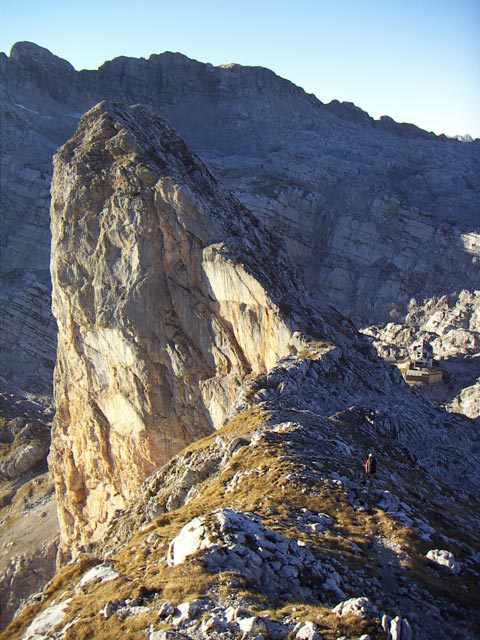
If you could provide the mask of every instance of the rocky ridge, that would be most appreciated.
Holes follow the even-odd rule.
[[[122,509],[136,497],[140,482],[187,444],[221,426],[230,412],[236,391],[246,376],[270,370],[279,359],[301,352],[313,338],[324,343],[326,366],[343,368],[345,384],[350,377],[354,391],[336,389],[336,400],[330,399],[332,382],[319,381],[319,390],[311,390],[333,411],[366,400],[372,393],[372,384],[388,389],[390,405],[394,407],[398,381],[388,379],[363,339],[358,340],[352,325],[333,310],[309,308],[306,294],[296,286],[282,243],[272,237],[243,206],[225,191],[170,126],[143,108],[102,103],[83,116],[76,134],[56,155],[52,192],[52,260],[53,310],[60,327],[55,378],[56,415],[49,463],[56,481],[63,545],[69,554],[90,539],[99,539],[115,510]],[[419,456],[425,435],[413,417],[408,426],[392,428],[407,433],[412,451],[419,440]],[[451,482],[464,484],[462,462],[452,455],[451,467],[457,466],[457,479]],[[468,447],[468,436],[459,421],[455,439]],[[428,454],[435,465],[438,442]],[[452,444],[438,433],[442,448]]]
[[[302,355],[287,357],[269,374],[257,377],[239,392],[238,413],[218,432],[192,444],[145,482],[137,502],[113,520],[102,541],[91,546],[60,571],[55,580],[22,611],[8,631],[10,639],[95,637],[170,638],[287,638],[332,640],[340,637],[382,639],[475,637],[480,613],[478,609],[478,541],[475,536],[477,498],[462,496],[414,460],[407,444],[384,437],[385,421],[369,407],[353,407],[330,414],[321,398],[317,403],[304,383],[306,371],[314,378],[334,379],[343,388],[342,371],[325,362],[326,350],[307,348]],[[373,486],[367,487],[361,482],[359,454],[375,447],[381,465]]]
[[[439,140],[431,135],[381,119],[379,124],[351,105],[324,105],[265,70],[248,70],[235,66],[215,70],[172,53],[143,62],[150,95],[139,94],[133,78],[138,72],[138,61],[118,60],[104,66],[101,82],[93,81],[96,72],[76,72],[70,65],[34,45],[23,43],[13,49],[10,59],[0,58],[2,113],[2,210],[8,214],[2,217],[2,257],[2,309],[4,325],[3,364],[14,364],[2,380],[7,387],[48,395],[55,344],[55,326],[48,309],[50,297],[47,271],[49,230],[46,215],[50,177],[49,159],[57,146],[72,134],[80,114],[74,107],[88,108],[105,88],[118,98],[126,91],[129,99],[138,95],[180,127],[221,178],[271,226],[286,238],[289,252],[302,268],[307,286],[316,290],[318,282],[327,283],[322,292],[367,320],[377,319],[383,304],[399,323],[413,289],[419,300],[432,290],[440,293],[457,287],[458,273],[475,285],[478,236],[474,225],[475,185],[475,152],[470,156],[446,141],[441,160],[430,153]],[[365,171],[365,182],[380,180],[382,194],[369,211],[374,213],[375,229],[364,222],[365,191],[354,197],[343,185],[333,190],[339,171],[350,176],[350,187],[355,191],[359,184],[350,169],[354,157],[345,153],[361,141],[366,146],[374,137],[389,155],[402,152],[396,172],[415,156],[421,139],[430,161],[428,181],[442,172],[442,166],[457,167],[442,187],[436,177],[436,186],[424,201],[438,204],[434,216],[424,214],[421,192],[406,176],[397,182],[384,182],[383,165],[373,160]],[[371,262],[373,237],[389,244],[381,229],[392,225],[392,213],[395,220],[395,236],[415,245],[419,237],[438,246],[437,280],[431,290],[422,272],[432,266],[431,258],[422,259],[423,250],[403,253],[401,261],[391,252],[395,268],[380,260],[378,272],[370,272],[363,289],[348,288]],[[464,361],[455,363],[455,393],[437,399],[474,417],[477,383],[462,392],[473,376],[465,375]],[[286,137],[286,126],[292,124],[291,111],[301,113],[294,126],[305,127],[305,110],[318,127],[307,135]],[[225,399],[211,412],[220,397],[228,397],[225,389],[211,397],[207,420],[219,425],[228,409]],[[338,211],[354,210],[360,204],[347,235],[340,227],[333,234],[331,225],[337,223]],[[321,218],[322,229],[328,230],[319,245],[311,242],[319,228],[305,221],[315,219],[319,211],[329,211],[333,203],[331,218]],[[324,256],[329,245],[337,247],[330,256],[336,272],[332,276],[309,255]],[[20,555],[14,569],[17,584],[25,583]],[[343,263],[338,248],[353,244],[357,247]],[[342,130],[345,123],[362,126],[349,139]],[[114,293],[108,294],[106,285],[98,302],[113,305]],[[450,356],[466,342],[444,341]],[[184,93],[177,94],[177,77],[189,78]],[[415,277],[402,277],[401,270],[415,263]],[[216,126],[207,130],[201,118],[208,112]],[[455,221],[447,234],[448,224],[439,230],[438,221],[450,218]],[[297,143],[307,149],[306,156],[292,154]],[[320,173],[317,163],[319,140],[323,144]],[[63,90],[59,78],[68,78],[69,91]],[[372,287],[376,273],[385,287]],[[396,432],[396,421],[389,415],[386,422]],[[225,85],[212,100],[211,88]],[[219,86],[213,80],[218,73],[224,74]],[[132,380],[121,380],[124,393]],[[28,458],[17,450],[14,460]],[[240,85],[243,104],[236,103]],[[105,284],[118,284],[117,274]],[[398,295],[399,306],[391,306],[391,300]],[[475,292],[462,294],[475,300]],[[82,85],[76,97],[72,88]],[[201,108],[196,97],[203,92]],[[283,183],[273,174],[286,176]],[[97,469],[87,483],[98,477]],[[419,234],[418,215],[423,220]],[[287,119],[282,109],[291,110]],[[457,209],[453,195],[462,206]],[[434,232],[425,231],[433,223]],[[250,180],[253,172],[259,180]],[[428,300],[420,304],[433,306]]]

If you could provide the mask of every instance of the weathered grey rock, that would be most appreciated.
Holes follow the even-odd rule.
[[[29,597],[44,588],[46,584],[54,575],[56,568],[56,558],[58,547],[58,524],[49,538],[39,526],[32,534],[32,540],[28,550],[23,549],[15,554],[0,575],[0,596],[1,612],[0,621],[2,630],[13,620],[18,611],[22,609]],[[10,535],[14,535],[18,532],[14,529],[9,531]]]
[[[430,298],[418,303],[414,298],[410,301],[408,311],[402,323],[391,322],[379,327],[371,327],[362,331],[374,337],[380,347],[386,348],[390,346],[399,348],[399,356],[406,356],[410,345],[418,339],[427,339],[433,347],[435,358],[439,360],[445,360],[459,356],[472,356],[478,353],[480,346],[480,291],[469,291],[464,289],[455,294],[446,295],[436,298]]]
[[[21,640],[49,640],[58,629],[63,621],[67,613],[68,606],[71,600],[69,598],[47,608],[34,619],[27,629]]]
[[[418,340],[427,340],[434,350],[435,366],[443,371],[443,383],[423,389],[430,397],[450,411],[464,414],[473,419],[480,417],[480,404],[477,400],[479,390],[480,360],[477,356],[480,348],[480,291],[469,291],[464,289],[459,292],[426,299],[418,303],[414,298],[410,301],[408,312],[402,320],[396,323],[390,322],[383,325],[364,328],[362,332],[372,337],[380,356],[393,355],[398,359],[407,358],[409,347]]]
[[[263,634],[268,631],[268,627],[264,619],[260,617],[256,616],[252,616],[248,617],[242,618],[237,618],[236,621],[241,631],[246,634]]]
[[[231,412],[258,405],[276,417],[275,429],[261,429],[247,442],[211,438],[209,451],[182,457],[153,476],[131,513],[111,521],[131,532],[163,511],[194,501],[211,474],[215,477],[245,447],[261,447],[274,438],[288,437],[284,458],[297,451],[297,463],[280,482],[298,484],[301,496],[323,481],[327,491],[347,491],[349,477],[354,478],[359,451],[366,441],[380,445],[386,469],[397,469],[391,444],[401,447],[402,467],[415,474],[423,464],[429,473],[417,491],[443,493],[433,478],[478,494],[478,467],[471,424],[457,416],[449,418],[400,386],[394,375],[375,360],[366,340],[358,340],[348,319],[337,314],[304,314],[305,299],[283,280],[282,249],[218,185],[189,151],[175,143],[142,163],[138,161],[156,136],[143,136],[123,111],[124,124],[109,138],[109,117],[90,130],[90,165],[69,166],[81,172],[71,192],[65,172],[65,194],[70,227],[60,217],[56,230],[62,251],[58,300],[66,339],[61,351],[65,396],[59,404],[57,470],[60,479],[60,458],[66,457],[64,531],[79,542],[99,538],[112,510],[130,501],[141,478],[164,458],[153,453],[139,473],[149,443],[145,443],[158,426],[185,424],[192,431],[175,443],[182,447],[203,423],[210,429]],[[321,282],[333,298],[352,295],[352,309],[363,304],[402,316],[402,300],[409,300],[411,287],[438,297],[442,281],[455,290],[459,279],[475,277],[476,235],[464,233],[476,210],[475,188],[465,188],[458,199],[438,174],[442,166],[462,166],[457,184],[473,184],[474,165],[446,141],[442,161],[435,157],[429,183],[439,197],[425,196],[411,187],[420,173],[398,179],[396,169],[409,163],[419,137],[429,153],[438,140],[383,120],[380,128],[353,109],[321,110],[325,120],[317,119],[318,103],[309,99],[311,121],[316,128],[304,137],[312,142],[305,160],[285,163],[299,174],[283,173],[282,164],[304,149],[302,135],[285,133],[304,96],[286,83],[279,102],[287,107],[289,120],[271,116],[282,110],[268,94],[259,105],[255,74],[234,66],[225,70],[216,103],[208,105],[217,121],[219,102],[227,112],[238,96],[238,85],[245,91],[244,115],[232,109],[234,126],[209,133],[217,146],[208,158],[227,182],[286,238],[313,286]],[[247,562],[252,574],[280,572],[295,590],[299,567],[308,555],[299,548],[282,555],[288,562],[272,562],[272,550],[245,551],[245,545],[225,545],[234,569],[241,573]],[[187,109],[193,91],[214,77],[200,65],[172,56],[163,59],[157,83],[142,83],[143,96],[151,98],[159,83],[173,86],[170,63],[179,77],[190,78],[180,96],[171,90],[169,107]],[[133,277],[159,253],[164,260],[151,279],[159,276],[171,299],[167,301],[169,350],[164,353],[162,340],[153,339],[157,288],[150,292],[149,269],[143,269],[144,280]],[[338,572],[322,563],[320,592],[337,593],[346,578],[349,593],[363,593],[367,584],[377,596],[380,585],[371,574],[356,578],[337,562]],[[407,156],[382,183],[385,166],[364,162],[368,128],[391,157]],[[22,123],[37,121],[43,114],[22,102],[6,114],[20,117],[8,144],[28,142],[18,134]],[[228,501],[247,479],[265,480],[260,472],[242,466],[228,482]],[[204,113],[184,118],[198,147],[206,149]],[[402,244],[385,251],[394,268],[383,262],[372,239],[383,239],[392,228]],[[440,228],[424,214],[433,201],[442,219],[463,219],[464,229]],[[139,69],[124,60],[111,65],[126,86]],[[421,251],[424,246],[442,248],[450,266],[440,278],[441,257],[427,260]],[[74,71],[51,60],[57,78],[66,75],[72,88],[70,109],[76,101]],[[355,176],[354,145],[362,142],[363,192]],[[340,137],[341,122],[362,122],[363,132]],[[40,171],[29,166],[19,195],[26,197],[28,181],[39,182]],[[51,88],[50,110],[62,119],[62,96]],[[111,622],[142,607],[129,604],[116,608]],[[319,435],[323,443],[314,465],[305,464]],[[22,88],[25,101],[35,93],[34,72],[29,79]],[[278,88],[278,78],[259,71],[265,87]],[[328,462],[340,456],[345,468],[334,476]],[[407,499],[407,472],[397,483],[402,500]],[[104,69],[102,84],[112,92],[117,84]],[[248,136],[260,113],[262,126],[255,132],[255,150]],[[339,228],[345,210],[354,222],[349,230]],[[83,411],[87,417],[86,431],[69,432],[70,426],[80,426]],[[82,90],[87,101],[91,75],[82,75]],[[26,69],[27,48],[15,53]],[[285,153],[264,145],[284,141]],[[11,292],[16,293],[17,273],[10,274]],[[248,220],[237,226],[223,213]],[[415,255],[410,255],[408,231],[412,230]],[[303,331],[317,338],[317,348],[299,332]],[[372,196],[372,179],[385,194]],[[144,202],[160,207],[151,218]],[[143,437],[130,442],[132,425]],[[401,283],[398,309],[391,306],[398,293],[397,281]],[[397,182],[404,199],[391,196]],[[474,516],[465,512],[457,522],[470,522]],[[453,211],[453,200],[462,201],[461,213]],[[317,268],[318,251],[329,258]],[[306,252],[303,225],[312,244]],[[186,623],[184,631],[193,634],[196,625]],[[152,80],[146,63],[141,77]],[[14,322],[17,329],[29,305]],[[114,168],[111,173],[95,170],[105,166]],[[423,278],[423,269],[430,265],[434,269]],[[278,170],[286,181],[278,186]],[[165,492],[178,485],[166,501]],[[259,181],[249,180],[253,169]],[[239,153],[232,156],[230,142]]]
[[[93,596],[98,598],[97,612],[107,615],[109,628],[121,634],[136,613],[141,613],[134,625],[149,620],[138,634],[147,636],[161,626],[165,633],[178,633],[195,640],[202,640],[207,636],[227,638],[241,635],[239,621],[270,611],[266,635],[281,640],[295,635],[309,606],[331,607],[354,593],[363,593],[379,611],[398,600],[406,606],[416,634],[427,640],[446,640],[456,634],[474,637],[479,615],[474,603],[461,592],[476,574],[477,495],[465,496],[463,485],[458,491],[449,484],[449,465],[429,465],[427,474],[412,453],[415,439],[423,433],[422,446],[435,430],[433,417],[441,413],[420,397],[410,404],[411,390],[388,386],[388,376],[381,387],[372,361],[362,360],[371,395],[363,389],[362,397],[372,408],[380,396],[390,406],[403,402],[398,409],[398,429],[405,434],[405,443],[392,445],[390,436],[377,429],[377,414],[341,392],[346,387],[353,394],[344,360],[329,356],[330,351],[309,344],[302,356],[285,358],[272,370],[249,381],[239,395],[250,398],[249,410],[235,417],[228,427],[182,451],[143,485],[139,500],[112,521],[103,541],[85,550],[96,557],[110,557],[137,591],[145,586],[145,595],[132,601],[110,601],[115,582],[102,588],[93,579],[77,591],[71,583],[71,568],[65,567],[66,587],[75,599],[71,609],[78,614],[68,634],[79,636]],[[389,532],[388,521],[375,512],[380,488],[367,496],[371,509],[358,510],[349,499],[349,492],[361,491],[359,473],[363,459],[358,456],[366,441],[373,442],[389,479],[378,479],[394,487],[402,508],[412,521],[436,524],[436,534],[452,533],[451,523],[446,531],[434,510],[435,503],[448,504],[449,516],[461,530],[466,565],[455,581],[462,595],[443,598],[428,576],[411,581],[405,563],[421,560],[416,543],[410,547],[411,531],[398,520]],[[152,579],[172,586],[179,575],[184,583],[191,575],[193,590],[200,570],[208,581],[200,601],[184,595],[182,607],[162,606],[161,593],[151,594]],[[169,557],[182,537],[181,526],[192,519],[193,512],[203,514],[198,522],[204,530],[175,567],[167,566],[165,541],[175,535]],[[299,520],[306,525],[325,504],[335,517],[334,529],[322,539],[306,527],[299,532]],[[158,517],[177,476],[183,487],[171,512]],[[331,466],[339,452],[338,441],[349,441],[349,451],[342,449],[342,475]],[[318,622],[332,638],[338,624],[326,615]],[[223,459],[241,432],[245,443],[232,458]],[[440,616],[441,607],[463,612],[463,617]],[[318,568],[318,583],[308,585],[312,566]],[[355,343],[349,351],[352,369],[357,366]],[[348,549],[354,540],[362,554],[354,558]],[[44,593],[43,607],[51,606],[54,597]],[[156,533],[162,541],[155,547],[148,542]],[[227,509],[229,504],[245,504],[242,510]],[[202,458],[211,475],[201,475]],[[350,635],[355,637],[355,623],[349,618]],[[325,398],[311,390],[326,387]],[[478,467],[474,451],[468,465]],[[332,399],[347,407],[337,411]],[[116,528],[115,539],[112,547],[108,541]],[[383,536],[379,538],[378,524],[381,520]],[[257,510],[262,519],[245,509]],[[432,476],[440,471],[441,483]],[[213,502],[220,508],[205,508]]]
[[[85,573],[82,577],[78,584],[78,589],[85,585],[91,582],[101,583],[116,579],[120,577],[120,574],[116,571],[108,564],[101,564],[94,567]]]
[[[50,428],[47,415],[34,403],[29,403],[19,397],[1,394],[0,429],[1,434],[0,459],[0,631],[8,624],[24,599],[43,588],[54,573],[56,564],[55,557],[58,545],[58,526],[53,483],[46,471],[46,461],[50,440]]]
[[[428,551],[426,555],[432,566],[451,575],[458,575],[461,570],[461,566],[452,553],[446,550],[433,549]]]
[[[392,618],[386,615],[382,615],[382,627],[386,632],[389,640],[413,640],[413,633],[409,621],[399,616]]]
[[[215,521],[207,526],[205,517],[198,517],[185,525],[180,532],[170,543],[167,556],[168,565],[175,566],[184,562],[190,557],[199,553],[212,572],[235,571],[262,585],[264,591],[271,594],[288,592],[299,597],[309,597],[325,580],[328,571],[323,569],[307,548],[274,532],[264,528],[260,519],[252,514],[247,514],[226,508],[214,512]]]
[[[400,501],[398,497],[386,490],[382,492],[380,500],[377,505],[385,511],[390,512],[395,512],[398,510]]]
[[[333,608],[333,612],[340,616],[352,614],[363,618],[378,617],[378,610],[367,597],[359,597],[347,600],[340,603]]]
[[[191,640],[191,637],[185,634],[173,631],[164,630],[155,631],[151,632],[149,636],[149,640]]]
[[[55,326],[49,310],[49,228],[48,212],[52,154],[74,131],[80,115],[103,99],[120,99],[129,104],[146,103],[175,126],[241,200],[286,240],[290,254],[300,266],[310,287],[359,317],[366,324],[400,318],[413,298],[420,300],[464,289],[478,289],[478,167],[479,145],[438,138],[411,125],[399,125],[386,117],[377,122],[349,102],[326,105],[266,69],[201,64],[178,54],[152,55],[148,60],[121,58],[105,63],[98,71],[75,71],[71,65],[32,43],[16,43],[9,56],[0,55],[0,97],[2,101],[2,208],[6,212],[2,268],[2,311],[5,323],[1,346],[11,357],[1,359],[7,382],[28,390],[34,385],[39,392],[50,392],[55,346]]]
[[[477,419],[480,418],[480,378],[478,378],[476,382],[472,385],[464,388],[453,400],[452,402],[446,405],[446,408],[453,413],[461,413],[473,419]]]
[[[281,243],[270,237],[244,208],[221,187],[170,126],[142,108],[102,104],[83,117],[77,135],[56,154],[52,192],[52,260],[53,308],[59,327],[55,393],[57,412],[50,461],[56,480],[64,542],[76,544],[100,537],[111,515],[133,500],[142,481],[182,447],[223,424],[243,374],[268,369],[281,357],[301,348],[302,340],[286,323],[279,306],[296,295]]]
[[[179,626],[183,623],[195,619],[199,612],[199,608],[198,603],[194,602],[186,602],[179,604],[176,608],[174,616],[172,623],[175,626]]]
[[[316,624],[310,621],[306,621],[298,630],[295,635],[296,640],[321,640],[322,636],[319,632],[318,627]]]

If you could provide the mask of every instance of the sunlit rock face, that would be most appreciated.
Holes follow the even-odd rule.
[[[83,117],[76,135],[55,155],[52,189],[52,257],[53,309],[59,332],[55,387],[57,414],[50,461],[56,480],[63,539],[75,545],[100,536],[111,514],[134,498],[142,480],[184,446],[222,424],[243,375],[271,368],[280,357],[296,352],[302,341],[283,320],[278,305],[294,302],[296,294],[284,262],[283,245],[272,239],[242,205],[224,190],[169,125],[140,107],[129,108],[101,103]]]

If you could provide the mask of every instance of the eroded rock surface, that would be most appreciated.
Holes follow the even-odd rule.
[[[362,384],[373,383],[360,407],[346,370],[328,349],[306,345],[303,353],[285,358],[271,372],[251,378],[239,392],[238,412],[222,429],[188,446],[145,482],[135,503],[113,518],[103,538],[61,570],[45,595],[17,623],[11,640],[19,640],[33,622],[48,618],[54,605],[68,601],[54,633],[79,635],[128,634],[134,639],[187,638],[200,640],[262,634],[280,640],[291,638],[338,637],[339,627],[347,638],[447,640],[455,635],[474,638],[480,617],[478,606],[478,495],[466,495],[460,479],[455,483],[451,471],[462,462],[447,428],[439,423],[452,419],[406,387],[403,395],[383,369],[376,375],[375,360],[361,359],[352,342],[350,352],[353,368],[361,363],[368,374]],[[460,574],[446,575],[427,562],[426,551],[434,549],[462,564]],[[363,453],[374,447],[380,464],[374,486],[364,487],[361,474]],[[388,418],[375,410],[383,396],[396,410]],[[467,418],[455,418],[472,446],[475,440]],[[435,440],[443,433],[445,458]],[[468,460],[477,466],[478,456],[472,448]],[[310,526],[319,519],[329,524],[320,528]],[[425,441],[438,450],[425,452]],[[313,388],[325,389],[324,395],[311,393]],[[170,496],[177,485],[180,489],[170,502]],[[397,433],[391,428],[395,412]]]
[[[51,373],[55,356],[55,326],[50,313],[48,194],[52,155],[74,132],[81,114],[103,99],[120,99],[129,104],[143,103],[171,122],[235,195],[286,242],[288,252],[300,268],[311,293],[327,298],[366,325],[402,319],[412,298],[419,301],[460,291],[479,289],[478,166],[480,154],[478,142],[466,143],[435,136],[410,125],[400,125],[385,117],[376,121],[352,104],[335,101],[326,105],[266,69],[202,64],[179,54],[166,53],[139,60],[122,57],[105,63],[96,71],[75,71],[69,63],[31,43],[17,43],[9,56],[0,55],[0,98],[2,102],[2,202],[5,243],[2,264],[2,349],[11,356],[1,360],[6,384],[45,393],[51,392]]]
[[[409,305],[408,312],[402,321],[363,328],[362,332],[371,337],[380,355],[393,354],[399,359],[407,358],[409,354],[409,347],[419,339],[428,341],[434,350],[435,366],[443,370],[443,383],[424,387],[423,392],[450,411],[476,419],[480,418],[480,357],[480,291],[463,290],[455,294],[420,301],[412,300]]]
[[[102,534],[104,525],[116,509],[124,508],[136,495],[141,481],[188,443],[220,426],[229,411],[243,376],[270,368],[280,358],[301,348],[302,340],[287,323],[279,307],[294,304],[297,294],[285,258],[283,245],[268,235],[242,205],[225,191],[170,126],[140,107],[101,104],[85,115],[75,136],[56,154],[52,194],[52,259],[53,309],[59,325],[58,355],[55,390],[57,413],[50,463],[56,478],[64,539],[76,544]]]

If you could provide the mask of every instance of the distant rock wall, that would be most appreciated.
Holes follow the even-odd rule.
[[[9,56],[0,54],[0,96],[2,115],[2,147],[1,151],[3,232],[0,318],[4,328],[0,336],[3,357],[0,370],[5,387],[26,392],[50,393],[55,346],[55,328],[50,312],[48,197],[52,155],[74,132],[81,114],[103,99],[145,104],[170,122],[244,204],[286,242],[288,252],[302,272],[312,295],[329,300],[365,325],[402,319],[412,298],[419,300],[450,294],[463,288],[480,289],[478,236],[478,169],[480,145],[442,138],[386,118],[376,121],[350,103],[323,105],[318,99],[266,69],[233,65],[214,67],[171,52],[152,56],[147,60],[121,57],[105,63],[96,71],[75,71],[71,65],[32,43],[17,43]]]
[[[139,107],[129,108],[103,103],[84,115],[76,135],[57,152],[52,187],[52,261],[53,309],[60,329],[55,377],[56,419],[49,462],[56,479],[63,540],[74,548],[89,539],[98,539],[115,510],[124,508],[134,498],[142,481],[181,448],[222,424],[244,374],[264,370],[302,344],[281,317],[277,303],[288,293],[290,302],[296,297],[283,258],[284,248],[261,230],[253,217],[217,183],[169,125]],[[261,282],[277,282],[271,286],[276,303]],[[267,272],[279,268],[276,279]]]

